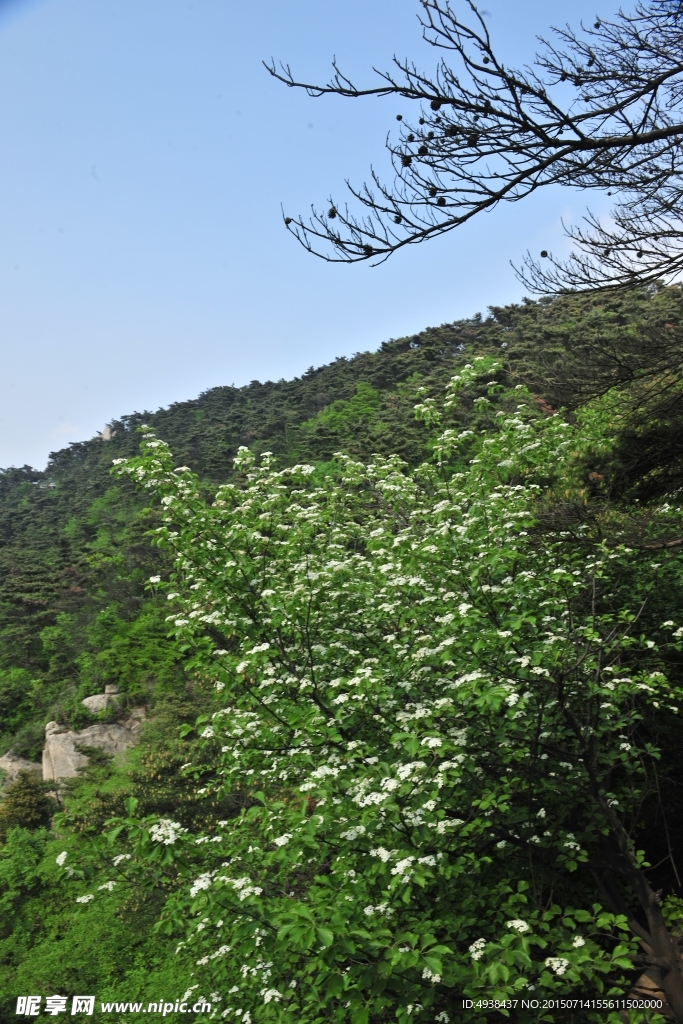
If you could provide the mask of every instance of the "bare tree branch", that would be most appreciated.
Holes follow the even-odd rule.
[[[309,218],[285,216],[285,224],[306,249],[331,262],[384,261],[396,250],[448,232],[503,201],[517,202],[543,186],[558,184],[619,194],[613,222],[605,226],[589,213],[585,226],[567,230],[577,249],[568,261],[538,262],[527,255],[520,276],[534,289],[547,291],[626,284],[670,277],[683,268],[683,224],[679,214],[683,189],[683,0],[642,0],[631,15],[621,12],[611,21],[599,20],[577,33],[568,27],[555,31],[552,41],[543,40],[533,66],[508,70],[494,52],[486,23],[472,0],[462,0],[471,17],[462,21],[446,0],[421,0],[423,39],[446,53],[431,76],[421,72],[414,63],[395,58],[392,71],[376,71],[376,86],[359,89],[333,62],[333,77],[323,86],[296,80],[288,65],[265,65],[275,78],[316,98],[331,94],[346,97],[383,96],[419,102],[417,124],[398,114],[399,138],[386,137],[394,174],[389,185],[372,169],[370,181],[359,187],[347,184],[353,200],[351,206],[330,200],[327,212],[313,207]]]

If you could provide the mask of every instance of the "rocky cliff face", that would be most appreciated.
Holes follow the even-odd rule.
[[[144,709],[135,709],[127,720],[120,724],[108,723],[97,723],[79,731],[72,731],[55,722],[47,723],[42,765],[43,779],[47,780],[74,777],[78,774],[78,769],[86,765],[88,760],[87,756],[79,751],[77,747],[94,747],[114,756],[135,744],[138,740],[144,713]]]
[[[20,771],[29,771],[38,774],[41,770],[40,765],[22,758],[15,756],[10,752],[0,757],[0,769],[5,772],[4,785],[8,785],[15,781]]]

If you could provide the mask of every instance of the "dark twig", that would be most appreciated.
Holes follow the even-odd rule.
[[[387,97],[417,102],[421,108],[414,124],[399,114],[399,137],[386,139],[395,175],[389,185],[373,170],[368,184],[349,186],[354,209],[330,199],[327,210],[312,209],[310,217],[284,217],[286,226],[309,251],[331,262],[382,261],[401,248],[448,232],[503,201],[516,202],[552,183],[619,194],[619,201],[610,226],[589,214],[585,226],[567,229],[576,251],[564,262],[543,251],[541,263],[527,255],[519,274],[531,288],[543,291],[619,285],[670,277],[683,268],[682,176],[683,134],[683,0],[643,0],[631,15],[621,12],[611,21],[598,21],[577,33],[569,28],[554,31],[554,40],[544,41],[532,67],[509,69],[496,57],[486,24],[472,0],[463,0],[471,18],[463,21],[446,0],[421,0],[423,38],[436,49],[448,51],[431,76],[420,72],[414,63],[395,58],[393,70],[380,72],[375,86],[359,88],[333,63],[333,76],[324,86],[296,79],[288,65],[267,64],[270,74],[289,86],[306,90],[310,96]]]

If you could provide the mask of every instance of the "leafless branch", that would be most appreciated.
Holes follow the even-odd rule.
[[[485,21],[471,0],[462,0],[470,18],[463,21],[446,0],[421,0],[423,37],[432,47],[447,52],[432,75],[423,74],[414,63],[395,58],[391,71],[376,71],[377,84],[359,88],[333,63],[333,76],[324,86],[297,80],[288,65],[266,65],[273,76],[291,87],[306,89],[310,96],[391,97],[420,104],[416,124],[398,114],[399,138],[386,137],[394,175],[389,185],[373,169],[369,183],[349,187],[351,206],[330,200],[326,211],[313,207],[308,218],[284,216],[286,226],[309,251],[331,262],[382,261],[399,249],[448,232],[503,201],[515,202],[550,184],[608,191],[619,196],[613,222],[606,226],[589,214],[585,227],[568,229],[576,250],[568,261],[526,258],[520,274],[533,289],[544,291],[627,284],[672,277],[683,268],[683,224],[679,215],[683,184],[683,0],[642,0],[631,15],[621,12],[611,21],[599,20],[577,33],[568,27],[555,31],[551,42],[544,40],[532,66],[510,70],[496,57]]]

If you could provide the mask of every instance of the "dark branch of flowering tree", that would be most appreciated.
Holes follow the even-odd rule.
[[[505,67],[494,52],[486,22],[471,0],[465,0],[471,16],[466,24],[444,0],[421,0],[423,37],[431,45],[453,56],[441,59],[433,77],[421,73],[415,64],[395,58],[393,71],[376,73],[380,81],[372,88],[357,88],[334,62],[332,79],[324,86],[297,81],[288,66],[266,65],[273,77],[314,97],[331,94],[345,97],[382,96],[418,101],[420,114],[412,121],[398,113],[399,136],[386,138],[394,173],[389,185],[372,169],[371,180],[358,188],[346,182],[354,201],[351,206],[330,200],[326,211],[313,208],[309,218],[285,216],[285,225],[310,252],[333,262],[383,261],[398,249],[448,232],[503,201],[517,202],[547,184],[601,190],[619,196],[612,222],[606,226],[590,214],[584,226],[567,229],[576,251],[564,263],[543,251],[541,264],[528,255],[519,273],[530,286],[541,291],[628,284],[672,277],[683,268],[683,222],[681,215],[683,148],[683,0],[649,0],[607,22],[599,19],[576,34],[571,28],[555,29],[552,41],[543,40],[533,66],[517,70]]]

